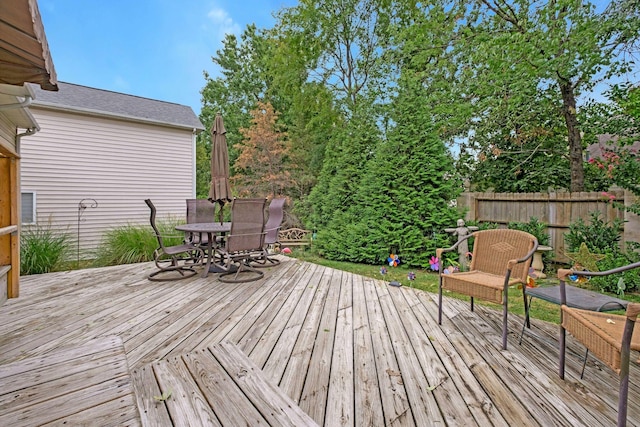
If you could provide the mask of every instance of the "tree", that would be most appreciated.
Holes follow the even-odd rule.
[[[637,28],[640,28],[640,6],[637,0],[612,0],[609,4],[604,13],[607,17],[608,26],[607,30],[612,40],[612,43],[620,49],[621,53],[632,57],[636,55],[640,49],[640,33]]]
[[[274,40],[269,55],[270,88],[268,92],[271,101],[276,109],[282,113],[279,118],[280,123],[287,132],[291,146],[288,166],[292,179],[296,186],[289,195],[295,201],[304,200],[316,183],[322,167],[327,138],[340,119],[340,113],[336,107],[334,94],[325,86],[309,79],[309,71],[315,63],[315,54],[311,48],[311,44],[306,42],[303,35],[295,31],[290,31],[285,27],[275,27],[270,34]],[[293,209],[304,216],[308,216],[302,208],[303,204],[294,202]]]
[[[320,229],[330,223],[336,212],[351,204],[367,161],[375,151],[380,135],[378,124],[380,117],[378,108],[380,101],[379,83],[382,77],[380,58],[381,53],[379,38],[382,31],[378,10],[383,0],[302,0],[299,5],[283,11],[279,16],[280,31],[297,46],[304,45],[303,52],[308,73],[307,81],[316,84],[309,89],[331,102],[332,110],[323,112],[328,120],[322,125],[316,120],[310,122],[324,132],[309,134],[313,139],[321,138],[326,142],[322,156],[317,151],[314,158],[323,160],[317,183],[309,195],[305,208],[309,226]],[[308,116],[298,109],[296,117],[303,120]],[[306,98],[307,102],[312,103],[312,99]]]
[[[441,102],[450,92],[451,64],[447,56],[452,27],[451,15],[442,7],[434,5],[427,9],[411,8],[404,11],[410,19],[398,23],[390,35],[396,51],[388,57],[400,74],[390,108],[388,137],[377,143],[366,162],[363,177],[354,189],[355,196],[350,198],[350,205],[345,205],[332,216],[332,220],[318,232],[316,247],[328,258],[371,263],[384,262],[391,251],[396,252],[409,265],[427,267],[437,247],[444,244],[441,231],[455,223],[458,213],[451,203],[462,190],[461,182],[454,170],[454,161],[446,146],[447,139],[453,137],[446,125],[457,126],[453,114],[460,109],[457,101]],[[416,52],[418,45],[422,51]]]
[[[243,32],[239,40],[234,34],[226,34],[222,47],[211,60],[221,68],[221,77],[212,78],[208,73],[204,72],[206,83],[201,91],[203,104],[199,120],[210,130],[217,112],[222,114],[227,132],[227,142],[229,146],[230,166],[231,175],[233,175],[235,159],[238,155],[233,148],[243,139],[238,129],[249,127],[251,118],[250,111],[256,108],[257,102],[264,99],[268,87],[267,68],[265,61],[269,40],[264,31],[260,31],[253,25],[249,25]],[[201,197],[207,197],[210,180],[211,132],[203,132],[197,138],[197,194]]]
[[[591,134],[608,135],[612,138],[607,145],[602,146],[602,158],[592,158],[589,162],[599,168],[609,184],[613,184],[633,192],[636,196],[640,196],[640,185],[638,181],[640,174],[640,154],[637,146],[640,133],[640,86],[628,84],[615,85],[607,93],[608,103],[595,103],[590,106],[586,119],[591,127]],[[611,200],[618,208],[640,214],[640,202],[638,201],[630,205],[625,205],[614,200]]]
[[[311,46],[309,50],[315,53],[315,62],[313,70],[310,75],[311,79],[326,85],[336,94],[348,104],[356,104],[371,85],[375,85],[380,76],[377,72],[380,54],[378,38],[380,34],[380,17],[378,12],[383,1],[377,0],[301,0],[297,6],[288,9],[280,15],[280,24],[291,32],[304,36],[302,39]]]
[[[286,160],[289,150],[286,133],[279,132],[277,128],[277,114],[269,103],[258,102],[257,108],[251,111],[252,123],[250,128],[239,129],[244,138],[242,142],[233,146],[239,153],[235,163],[236,174],[232,178],[235,189],[240,196],[269,196],[273,198],[285,194],[287,189],[293,185],[290,174],[286,167]]]
[[[507,3],[502,1],[477,0],[461,28],[461,41],[456,47],[467,54],[458,57],[467,59],[464,74],[469,87],[480,90],[468,92],[469,96],[475,96],[474,101],[480,108],[491,102],[497,105],[506,99],[515,106],[510,111],[526,112],[539,101],[547,103],[546,111],[562,118],[568,149],[566,153],[570,165],[571,192],[584,190],[583,145],[578,114],[577,96],[594,87],[605,71],[610,74],[617,74],[625,69],[624,61],[616,58],[616,46],[607,30],[610,25],[605,15],[596,15],[592,3],[569,0],[539,1],[521,0]],[[483,123],[497,129],[505,126],[495,115],[479,108],[472,126],[472,135],[478,135],[474,128],[480,128],[475,123]],[[520,132],[519,126],[527,123],[531,128],[536,122],[529,120],[518,123],[510,120],[506,129],[509,138],[516,138]],[[537,127],[550,133],[556,131],[555,125],[547,126],[548,119],[543,116],[537,119]]]

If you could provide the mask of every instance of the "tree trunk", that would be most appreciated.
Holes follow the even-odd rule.
[[[569,81],[560,80],[558,83],[561,91],[563,102],[563,114],[566,122],[568,138],[571,179],[570,188],[570,192],[579,192],[584,191],[584,178],[583,155],[582,142],[580,132],[578,125],[575,94],[573,86]]]

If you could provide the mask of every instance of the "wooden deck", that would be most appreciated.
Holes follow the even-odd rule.
[[[616,423],[618,376],[590,357],[584,380],[578,379],[584,350],[570,338],[566,381],[557,378],[557,326],[533,321],[535,335],[527,334],[522,345],[517,345],[522,318],[511,314],[508,351],[501,351],[501,313],[478,306],[473,314],[462,300],[446,299],[443,326],[437,325],[437,296],[405,287],[390,287],[384,282],[284,257],[281,265],[266,270],[264,280],[243,284],[223,284],[213,275],[165,283],[149,282],[145,277],[155,267],[150,263],[21,277],[21,296],[0,306],[0,425],[140,425],[144,426],[197,425],[452,426],[608,426]],[[640,368],[633,362],[629,403],[629,425],[640,425]]]

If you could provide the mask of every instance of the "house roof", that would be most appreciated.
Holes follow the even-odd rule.
[[[616,150],[614,149],[619,148],[617,144],[618,138],[617,136],[609,134],[602,134],[598,136],[598,142],[590,145],[586,148],[587,154],[587,160],[593,159],[597,159],[602,158],[605,151]],[[635,153],[640,152],[640,141],[637,141],[632,144],[625,147]]]
[[[21,86],[26,82],[37,83],[42,88],[48,90],[57,90],[57,78],[44,30],[36,0],[15,0],[11,1],[0,1],[0,64],[0,84],[5,84]]]
[[[58,82],[59,92],[53,92],[45,91],[34,85],[35,98],[32,106],[76,112],[97,116],[109,116],[127,120],[151,123],[174,127],[194,129],[202,132],[205,128],[193,111],[189,106],[146,98],[105,90],[68,83]]]

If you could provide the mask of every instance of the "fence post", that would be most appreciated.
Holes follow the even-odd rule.
[[[468,191],[460,194],[460,195],[457,199],[457,206],[459,210],[466,210],[464,221],[475,221],[477,218],[475,196],[478,193],[468,192]]]

